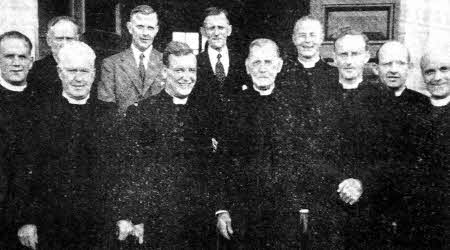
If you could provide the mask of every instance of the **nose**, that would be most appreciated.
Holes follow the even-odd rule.
[[[436,70],[435,74],[434,75],[434,81],[441,81],[439,80],[443,79],[443,74],[440,70]]]
[[[213,31],[213,34],[217,36],[218,34],[219,36],[220,31],[218,27],[215,27]]]
[[[308,34],[306,34],[305,37],[305,42],[311,42],[312,40],[312,36]]]
[[[20,66],[21,59],[17,56],[14,56],[12,60],[12,65],[16,66]]]

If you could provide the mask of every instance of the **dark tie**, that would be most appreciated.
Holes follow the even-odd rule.
[[[145,77],[145,73],[144,58],[145,57],[143,53],[142,52],[140,56],[139,59],[140,57],[139,68],[139,74],[141,81],[142,86],[140,87],[144,88]]]
[[[222,84],[225,78],[225,74],[224,67],[220,59],[223,56],[219,53],[217,56],[217,62],[215,66],[215,70],[216,76],[219,82]]]

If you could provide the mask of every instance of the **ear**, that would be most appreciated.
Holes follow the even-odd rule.
[[[29,71],[32,67],[34,62],[34,57],[30,57],[30,62],[28,67]]]
[[[372,66],[373,73],[378,76],[379,76],[379,71],[380,73],[379,68],[379,64],[376,64],[376,66],[375,64],[373,68]]]
[[[230,36],[232,32],[232,25],[229,25],[228,32],[227,31],[227,36]]]
[[[281,70],[283,65],[283,61],[280,57],[277,61],[277,63],[276,68],[278,74]]]
[[[128,21],[126,25],[127,27],[128,31],[131,35],[132,31],[132,25],[130,21],[129,22]]]
[[[249,66],[250,63],[248,59],[248,57],[245,61],[246,72],[249,76],[250,74],[250,64]]]
[[[167,79],[167,73],[168,75],[167,68],[165,65],[162,69],[161,74],[162,79],[165,80]]]
[[[370,52],[369,51],[365,51],[364,60],[365,63],[369,63],[368,62],[370,58]]]
[[[156,25],[155,30],[155,35],[158,33],[159,29],[159,25]]]
[[[62,69],[58,66],[57,65],[57,70],[59,78],[60,79],[62,79]]]
[[[202,26],[200,28],[200,32],[202,36],[207,37],[206,34],[205,28]]]

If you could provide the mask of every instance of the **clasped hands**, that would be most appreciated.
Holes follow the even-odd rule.
[[[126,239],[129,235],[131,235],[137,238],[139,243],[139,244],[143,244],[144,240],[144,224],[142,223],[135,225],[130,221],[128,220],[119,220],[116,225],[117,225],[118,229],[118,240],[122,241]]]
[[[348,204],[352,205],[358,201],[361,196],[363,192],[362,182],[356,179],[350,178],[346,179],[339,184],[337,192],[338,192],[341,199],[343,201]]]

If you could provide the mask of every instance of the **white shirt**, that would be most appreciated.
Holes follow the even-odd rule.
[[[75,99],[71,97],[65,92],[63,90],[62,96],[71,104],[79,105],[83,105],[86,104],[88,99],[89,99],[90,95],[88,95],[88,96],[84,98],[79,100],[80,99]]]
[[[15,92],[23,92],[27,86],[27,84],[19,86],[11,84],[4,80],[3,77],[0,76],[0,85],[7,89],[8,90]]]
[[[144,56],[143,61],[145,69],[147,70],[149,61],[149,58],[152,51],[153,46],[151,46],[144,51],[142,52],[133,44],[132,43],[131,48],[137,67],[139,67],[140,60],[140,56],[143,52]]]
[[[450,102],[450,96],[445,97],[447,98],[439,99],[434,99],[432,96],[430,99],[432,105],[436,107],[442,107],[448,105]]]
[[[396,90],[394,93],[396,97],[400,97],[406,88],[406,86],[402,86],[402,88]]]
[[[173,103],[176,105],[186,105],[188,99],[187,97],[185,98],[180,98],[173,96]]]
[[[225,46],[220,50],[221,58],[220,60],[224,68],[225,74],[226,77],[228,75],[229,63],[229,55],[227,46]],[[215,71],[215,67],[217,62],[217,56],[219,53],[220,52],[210,47],[209,46],[207,51],[213,72],[216,73]]]
[[[261,96],[267,96],[271,94],[272,94],[273,91],[275,87],[275,84],[272,84],[268,89],[264,90],[258,89],[254,84],[253,86],[254,90],[258,92]]]
[[[304,68],[311,68],[315,67],[316,63],[320,60],[320,56],[318,55],[315,56],[315,57],[310,60],[306,61],[303,61],[299,58],[301,57],[298,57],[298,61],[302,64]]]
[[[362,81],[362,79],[361,79],[357,81],[356,81],[353,83],[344,83],[340,81],[338,82],[342,85],[343,89],[357,89],[359,85]]]

